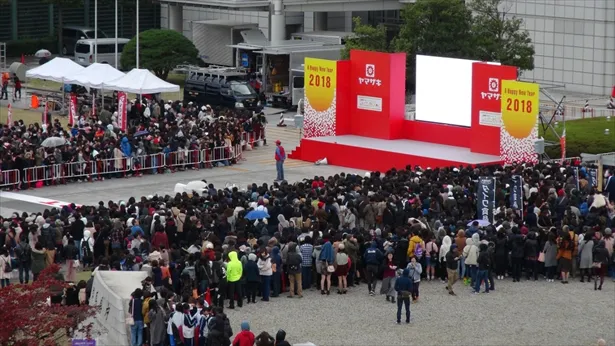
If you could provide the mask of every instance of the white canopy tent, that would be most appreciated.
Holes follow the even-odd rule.
[[[66,78],[64,81],[69,84],[77,84],[85,87],[99,89],[103,88],[103,83],[121,78],[125,74],[108,64],[99,63],[95,63],[83,69],[79,72]]]
[[[40,66],[26,72],[26,78],[42,79],[56,82],[63,83],[70,77],[81,72],[84,68],[84,67],[67,58],[57,57]]]
[[[105,90],[114,90],[138,94],[153,94],[167,92],[165,93],[174,92],[179,92],[180,88],[178,85],[169,83],[159,78],[148,70],[142,69],[134,69],[123,76],[112,81],[104,82],[102,86]]]

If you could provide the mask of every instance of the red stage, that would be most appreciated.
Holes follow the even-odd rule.
[[[301,140],[300,155],[302,160],[313,162],[326,157],[328,164],[367,170],[384,172],[392,168],[402,169],[409,165],[413,166],[418,165],[424,168],[431,167],[457,166],[462,165],[494,164],[500,162],[500,156],[472,153],[469,148],[402,139],[394,140],[386,140],[350,135],[318,137]],[[290,156],[296,158],[294,154]]]
[[[472,127],[464,127],[417,121],[405,120],[405,94],[406,58],[404,53],[383,53],[351,50],[350,60],[333,62],[306,58],[306,94],[304,126],[304,136],[299,146],[290,154],[290,158],[313,162],[327,157],[328,164],[373,171],[386,171],[392,168],[404,168],[408,165],[434,168],[446,166],[498,164],[502,162],[499,153],[500,149],[499,126],[483,122],[481,117],[483,112],[500,112],[500,90],[493,90],[493,80],[515,79],[517,71],[514,67],[473,63],[472,97]],[[319,78],[327,83],[318,83]]]

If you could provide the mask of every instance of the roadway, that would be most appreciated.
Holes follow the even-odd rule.
[[[268,146],[256,147],[251,151],[244,151],[244,160],[233,166],[187,171],[138,177],[118,178],[97,182],[70,183],[66,185],[53,186],[16,192],[0,192],[0,215],[7,217],[14,212],[40,212],[44,209],[69,203],[74,203],[80,205],[97,205],[99,201],[103,202],[125,200],[131,197],[140,198],[141,196],[174,194],[175,184],[204,179],[209,183],[213,183],[216,188],[223,188],[227,185],[234,185],[241,189],[245,189],[253,183],[272,183],[276,176],[274,153],[274,143],[278,138],[289,154],[299,143],[299,130],[292,126],[284,127],[275,127],[275,120],[279,115],[268,116],[271,125],[267,127]],[[334,166],[317,166],[312,163],[298,160],[288,159],[285,164],[285,177],[287,181],[294,182],[317,176],[328,176],[343,172],[365,174],[361,171]]]

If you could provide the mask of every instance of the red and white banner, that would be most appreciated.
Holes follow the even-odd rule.
[[[7,123],[7,124],[9,127],[11,126],[13,122],[12,121],[12,105],[10,104],[8,104]]]
[[[77,110],[77,100],[76,95],[71,95],[70,97],[69,110],[69,115],[68,113],[69,120],[69,124],[72,126],[76,124],[78,124],[78,118],[79,116]]]
[[[42,124],[47,125],[48,107],[48,101],[46,98],[45,101],[44,109],[42,117]]]
[[[119,126],[121,130],[125,132],[127,128],[127,96],[125,92],[118,92],[118,111],[117,109],[118,116],[117,121]]]

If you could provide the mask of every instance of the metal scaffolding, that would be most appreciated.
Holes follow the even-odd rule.
[[[6,43],[4,42],[0,42],[0,70],[5,70],[6,68]]]

